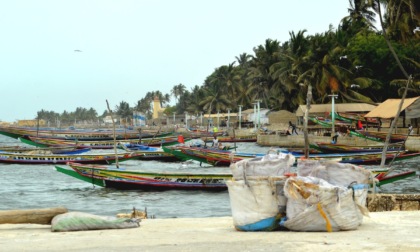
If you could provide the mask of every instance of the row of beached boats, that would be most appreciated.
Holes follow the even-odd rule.
[[[13,137],[18,139],[27,144],[37,146],[37,148],[7,147],[0,151],[0,162],[4,163],[25,164],[50,164],[55,165],[57,171],[97,185],[122,189],[189,189],[222,190],[227,188],[225,182],[231,178],[231,174],[186,173],[129,171],[122,168],[115,168],[111,164],[128,160],[134,160],[182,161],[191,160],[215,166],[228,166],[243,160],[257,158],[263,158],[268,153],[246,153],[230,148],[212,148],[207,143],[210,138],[206,134],[198,144],[189,138],[154,132],[149,135],[134,139],[123,139],[112,141],[106,139],[98,140],[92,140],[80,134],[77,139],[70,140],[56,137],[59,133],[51,133],[49,138],[47,132],[43,132],[42,137],[35,135],[35,131],[15,131]],[[314,143],[309,158],[316,160],[328,160],[340,163],[347,163],[361,165],[379,164],[381,160],[381,146],[365,146],[353,147],[342,145],[332,145],[325,143]],[[391,145],[385,161],[389,162],[418,157],[420,153],[416,152],[408,152],[401,150],[401,145]],[[382,176],[378,185],[415,175],[415,171],[409,171],[402,174]],[[112,148],[119,149],[113,153],[108,152],[94,153],[71,153],[70,149],[86,152],[92,149],[110,149]],[[298,158],[302,157],[302,153],[289,151],[281,149],[273,149],[269,151],[279,154],[290,154]],[[234,143],[238,139],[227,136],[218,136],[220,142],[228,142],[230,138]],[[5,133],[0,128],[0,134],[12,137],[9,132]],[[56,153],[68,149],[69,153]],[[65,132],[70,136],[74,132]],[[18,132],[25,134],[18,136]],[[89,137],[94,131],[87,134]],[[32,152],[36,150],[45,152]],[[383,170],[381,174],[388,173]],[[104,164],[109,166],[99,166]]]

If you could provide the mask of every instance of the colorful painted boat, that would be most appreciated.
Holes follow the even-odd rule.
[[[99,140],[114,140],[114,131],[110,130],[87,129],[81,130],[72,130],[50,129],[37,128],[15,127],[0,127],[0,134],[15,138],[22,137],[26,135],[31,136],[53,138],[64,140],[92,141]],[[117,140],[132,139],[162,137],[171,135],[173,133],[166,132],[162,133],[158,133],[144,130],[140,133],[135,130],[123,129],[115,131],[115,136]]]
[[[382,154],[364,154],[366,155],[354,156],[347,157],[343,157],[338,161],[341,163],[349,163],[357,165],[377,165],[381,164],[382,156]],[[394,161],[398,161],[415,158],[420,156],[420,152],[401,152],[399,153],[387,153],[385,157],[385,164],[389,164],[389,163]]]
[[[184,161],[189,160],[193,160],[197,161],[201,163],[206,163],[215,166],[229,166],[233,162],[237,162],[245,158],[252,158],[266,155],[264,154],[244,153],[238,152],[234,152],[234,153],[229,150],[221,150],[217,148],[203,147],[195,147],[183,146],[173,146],[161,147],[164,151],[173,155]]]
[[[355,136],[378,142],[385,142],[388,133],[387,132],[369,131],[365,131],[362,130],[358,131],[350,131],[351,136]],[[399,143],[403,142],[407,139],[408,135],[404,134],[399,134],[393,133],[391,135],[389,143]]]
[[[383,145],[357,145],[357,146],[342,144],[335,144],[324,142],[317,142],[310,144],[310,148],[317,150],[323,153],[363,153],[382,152],[383,150]],[[393,151],[397,151],[404,150],[402,144],[393,144],[388,146],[387,150],[388,152]]]
[[[122,169],[118,169],[107,166],[89,165],[85,165],[78,163],[67,163],[70,168],[55,165],[57,171],[67,175],[101,187],[108,187],[125,190],[134,190],[138,189],[145,190],[170,190],[174,189],[191,190],[201,190],[220,191],[227,190],[226,181],[232,179],[232,174],[221,174],[177,173],[153,172],[129,171]],[[407,171],[399,173],[389,174],[381,178],[379,174],[387,174],[383,171],[378,173],[378,180],[376,186],[380,186],[411,177],[416,176],[416,171]]]
[[[309,156],[310,159],[326,159],[335,161],[341,163],[346,163],[358,165],[377,165],[381,164],[382,150],[377,152],[360,152],[334,153],[310,153]],[[385,163],[387,164],[393,161],[399,161],[418,157],[420,156],[420,152],[402,151],[390,151],[385,156]],[[285,154],[291,154],[298,158],[304,157],[304,154],[300,152],[298,153],[295,152],[281,151]]]
[[[116,158],[115,154],[108,153],[88,154],[67,155],[63,154],[40,154],[18,153],[0,152],[0,163],[15,164],[65,164],[68,162],[77,162],[87,164],[110,164],[116,162]],[[140,153],[122,153],[117,155],[118,159],[120,162],[132,159],[140,159],[142,154]]]
[[[59,145],[76,146],[83,146],[88,147],[92,149],[110,149],[114,148],[114,141],[107,140],[97,141],[83,141],[65,140],[53,138],[38,137],[30,136],[25,136],[17,138],[22,142],[31,145],[41,147],[55,146]],[[174,137],[165,137],[161,138],[139,139],[122,140],[118,140],[117,143],[118,145],[122,144],[125,145],[134,144],[138,144],[150,146],[155,147],[171,145],[178,143],[178,139]]]
[[[150,172],[130,171],[123,169],[118,169],[107,166],[89,165],[85,165],[77,163],[68,163],[67,165],[73,170],[70,170],[64,167],[56,166],[55,167],[57,171],[99,186],[108,187],[125,190],[135,190],[139,189],[144,190],[170,190],[174,189],[189,190],[197,190],[222,191],[227,189],[225,180],[231,179],[231,175],[222,173],[218,174],[190,173],[176,173]]]
[[[380,173],[376,175],[376,177],[378,180],[379,181],[375,184],[379,187],[386,184],[392,183],[396,181],[411,177],[416,176],[416,171],[405,171],[399,173],[389,174],[384,177],[382,177],[379,175],[384,173]]]
[[[42,147],[38,148],[39,147],[34,147],[12,146],[0,146],[0,151],[6,152],[17,153],[32,153],[30,154],[37,153],[60,154],[68,154],[66,155],[75,154],[81,154],[87,152],[91,150],[92,149],[87,147],[71,146],[63,146],[59,145],[61,146]]]
[[[218,136],[217,138],[219,142],[228,142],[232,143],[237,142],[256,142],[257,140],[257,135],[255,134],[251,135],[237,136],[236,137],[230,136]],[[209,142],[213,141],[212,140],[212,138],[204,137],[200,138],[204,141]]]

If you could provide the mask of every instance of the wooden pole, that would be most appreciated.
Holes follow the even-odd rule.
[[[153,141],[156,137],[159,132],[160,132],[161,128],[161,126],[159,126],[159,128],[157,132],[156,131],[152,138],[149,142],[148,145],[151,145]]]
[[[306,108],[304,116],[304,138],[305,146],[304,153],[305,159],[308,159],[309,157],[309,145],[308,126],[308,116],[311,106],[310,106],[312,98],[312,88],[311,84],[307,85],[308,88],[306,102]],[[334,97],[333,98],[334,100]]]
[[[21,210],[0,210],[0,224],[22,224],[26,223],[35,224],[51,224],[51,220],[57,215],[65,213],[69,210],[63,207],[58,207],[54,208],[37,209]]]
[[[382,169],[385,165],[387,149],[388,148],[390,139],[391,139],[392,131],[396,124],[398,120],[402,107],[403,103],[407,93],[407,90],[412,80],[412,76],[410,75],[405,88],[404,91],[403,95],[398,107],[397,112],[394,119],[391,124],[390,128],[386,137],[386,138],[383,149],[381,158],[381,162],[380,166]],[[404,139],[404,145],[406,141],[407,140],[410,133],[409,131],[405,140]],[[390,172],[386,173],[389,174],[389,173]]]
[[[114,145],[114,149],[116,161],[115,164],[116,162],[116,167],[119,168],[118,158],[116,144],[116,135],[115,124],[112,111],[110,108],[108,101],[106,100],[108,110],[110,114],[112,120],[113,128],[113,135]]]

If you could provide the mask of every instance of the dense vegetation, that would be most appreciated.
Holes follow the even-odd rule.
[[[203,85],[196,85],[189,90],[181,83],[174,86],[169,94],[163,94],[159,91],[149,92],[132,107],[123,100],[114,110],[121,118],[130,118],[133,111],[140,111],[150,118],[152,114],[152,101],[155,96],[159,97],[162,105],[168,104],[172,95],[176,100],[176,106],[166,108],[165,113],[170,116],[174,112],[181,114],[185,112],[192,114],[236,111],[241,104],[243,109],[253,108],[253,103],[257,100],[261,100],[261,107],[277,110],[283,109],[293,111],[300,105],[305,103],[307,88],[309,84],[313,87],[313,103],[330,103],[330,93],[338,94],[338,102],[354,102],[377,103],[387,99],[400,97],[410,74],[414,80],[408,90],[407,98],[420,95],[420,31],[416,32],[415,28],[420,26],[420,1],[412,0],[349,0],[348,16],[344,17],[336,29],[331,26],[329,30],[320,34],[308,35],[305,30],[289,33],[290,39],[284,43],[270,39],[252,49],[252,54],[244,53],[235,57],[235,61],[217,68],[204,81]],[[75,112],[59,114],[42,110],[38,113],[38,117],[49,121],[62,120],[98,120],[96,110],[79,108]],[[377,31],[373,25],[375,21],[382,24],[383,30]],[[395,58],[391,52],[390,47],[394,49],[400,63]],[[101,117],[107,115],[106,110]],[[382,12],[383,19],[379,18]]]

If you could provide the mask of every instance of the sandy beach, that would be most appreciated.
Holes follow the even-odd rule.
[[[283,231],[269,232],[239,232],[234,229],[231,217],[166,219],[143,219],[139,228],[126,229],[68,232],[50,232],[51,225],[27,224],[0,224],[0,251],[157,251],[281,251],[400,251],[420,251],[420,211],[396,211],[394,212],[376,212],[370,213],[370,218],[364,218],[363,223],[357,230],[330,233],[320,232],[287,232]]]

